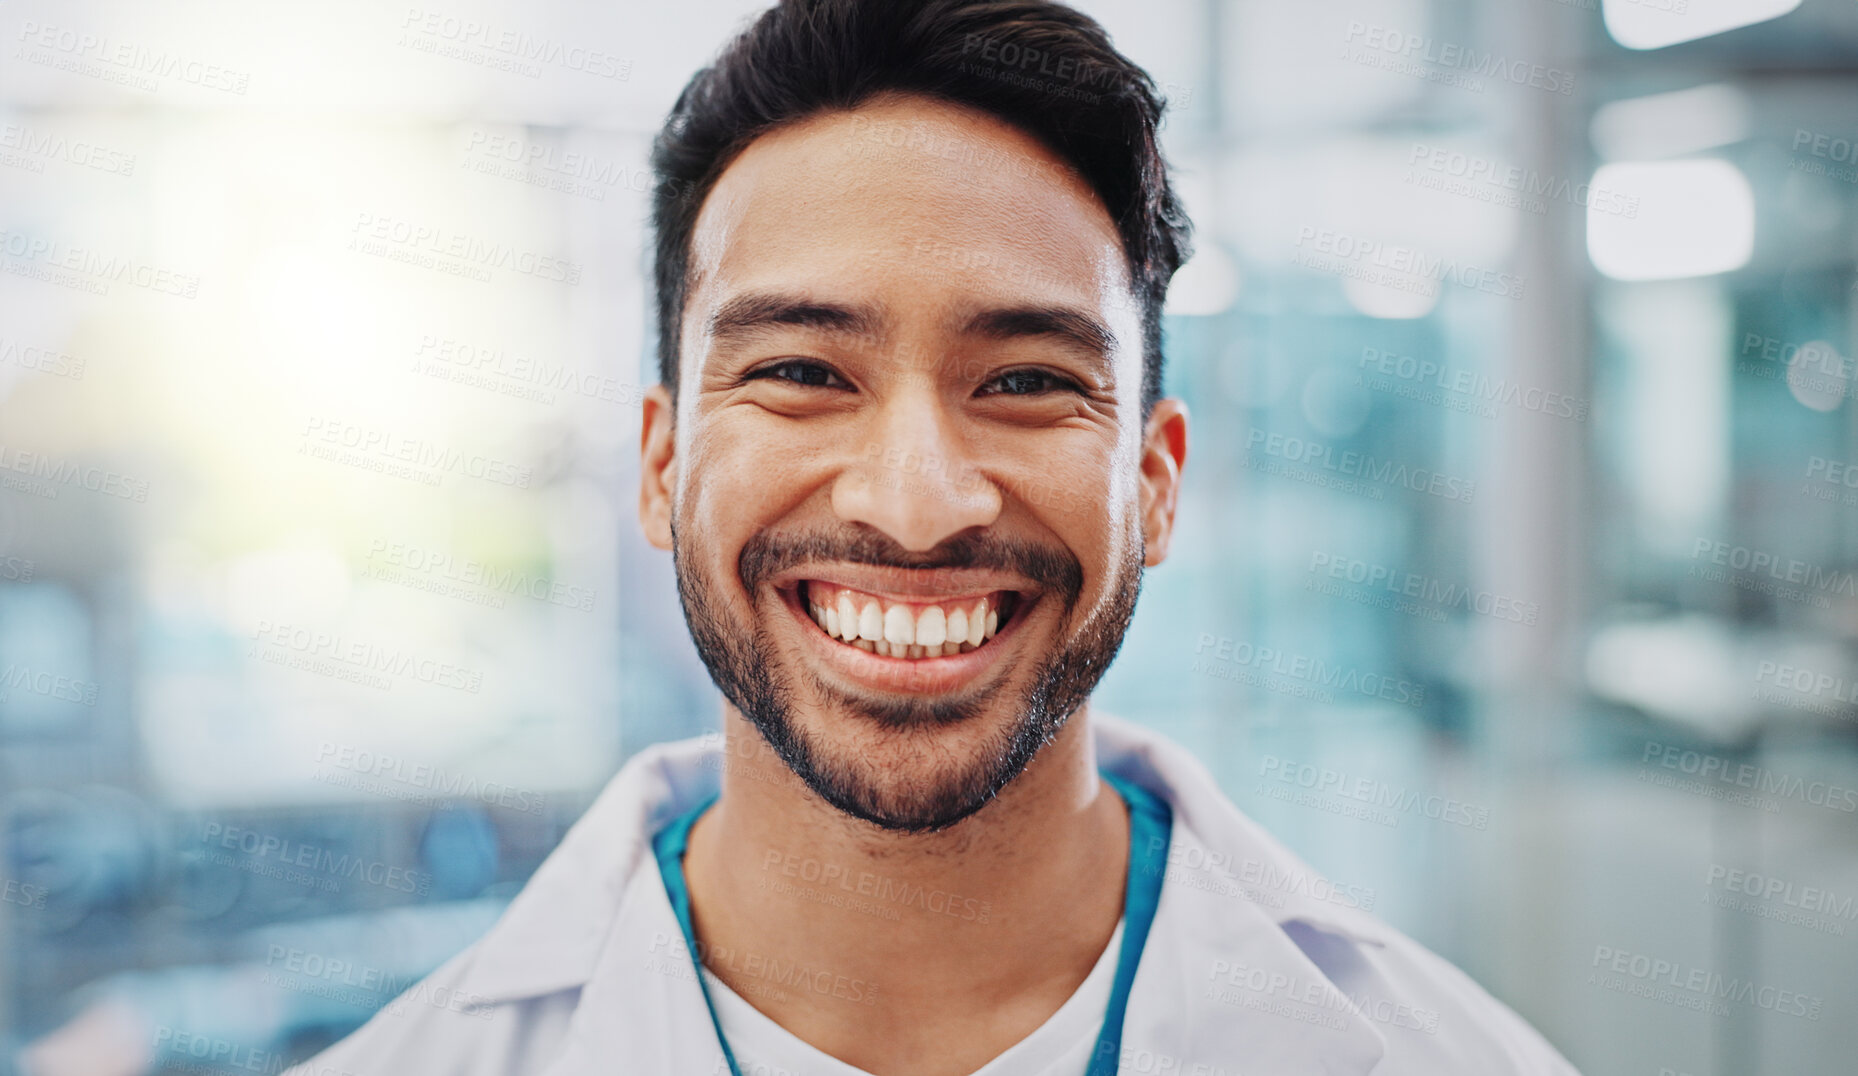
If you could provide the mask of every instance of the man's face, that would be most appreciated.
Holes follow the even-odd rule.
[[[1091,189],[1034,139],[989,116],[919,97],[894,97],[794,124],[758,139],[728,166],[704,202],[693,233],[676,414],[661,389],[647,401],[642,519],[653,542],[673,549],[683,607],[702,657],[725,695],[815,792],[844,811],[893,830],[948,826],[987,803],[1084,702],[1122,642],[1144,566],[1164,554],[1185,443],[1185,413],[1165,400],[1144,428],[1139,314],[1117,231]]]

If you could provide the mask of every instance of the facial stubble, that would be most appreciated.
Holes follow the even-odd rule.
[[[845,813],[890,831],[929,832],[950,827],[986,805],[1019,775],[1089,697],[1122,644],[1139,594],[1144,559],[1140,534],[1133,526],[1107,595],[1080,624],[1070,627],[1083,589],[1083,568],[1067,549],[967,532],[952,537],[925,554],[910,554],[885,535],[858,524],[836,532],[781,536],[760,531],[738,555],[736,576],[756,611],[749,625],[740,623],[711,580],[692,564],[675,521],[671,528],[679,597],[698,653],[722,694],[748,719],[781,759],[815,794]],[[822,679],[814,669],[788,670],[778,662],[768,620],[789,613],[763,583],[776,573],[801,563],[835,561],[899,569],[991,567],[1037,581],[1046,589],[1038,604],[1058,603],[1060,645],[1041,662],[1015,700],[1005,698],[1012,667],[963,692],[933,697],[849,692]],[[836,740],[807,730],[795,719],[796,671],[824,712],[846,714],[859,725],[856,735]],[[967,759],[958,758],[935,738],[938,730],[981,722],[1004,706],[1012,713]],[[854,741],[875,738],[886,751],[862,752]],[[885,766],[872,761],[873,754],[904,759]]]

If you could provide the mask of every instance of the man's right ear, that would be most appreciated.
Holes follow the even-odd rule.
[[[673,493],[677,477],[673,420],[675,409],[667,389],[662,385],[654,385],[645,392],[642,401],[640,495],[639,509],[641,526],[645,536],[655,547],[669,551],[672,547],[671,520]]]

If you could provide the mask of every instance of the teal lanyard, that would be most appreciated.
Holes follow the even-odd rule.
[[[1105,1018],[1091,1057],[1087,1076],[1114,1076],[1118,1067],[1125,1013],[1135,974],[1158,906],[1171,834],[1171,810],[1164,801],[1124,778],[1100,770],[1104,779],[1122,796],[1130,812],[1130,850],[1125,896],[1122,944]],[[692,824],[716,801],[713,795],[674,820],[654,837],[653,846],[666,891],[678,920],[725,1060],[732,1076],[742,1075],[723,1032],[701,970],[682,862]]]

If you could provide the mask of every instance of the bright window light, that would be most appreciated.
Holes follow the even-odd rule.
[[[1777,18],[1797,8],[1802,0],[1603,0],[1603,18],[1609,34],[1623,47],[1639,50],[1656,49],[1717,34]]]
[[[1716,159],[1688,159],[1671,161],[1618,163],[1600,166],[1590,187],[1615,193],[1606,206],[1629,205],[1636,209],[1635,215],[1604,211],[1598,200],[1589,205],[1586,222],[1588,251],[1593,264],[1609,278],[1632,281],[1686,278],[1726,272],[1746,265],[1752,253],[1754,236],[1754,199],[1748,179],[1731,163]]]
[[[1608,102],[1596,110],[1590,126],[1590,140],[1605,160],[1645,160],[1682,156],[1739,142],[1749,137],[1752,126],[1752,105],[1741,89],[1725,83],[1713,83],[1676,91]]]

